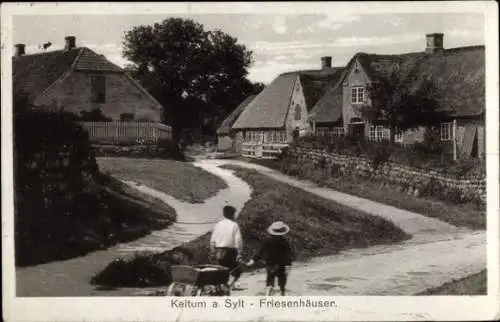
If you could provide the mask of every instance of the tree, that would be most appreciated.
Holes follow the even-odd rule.
[[[123,56],[133,64],[126,68],[164,107],[163,121],[172,126],[174,139],[178,140],[182,130],[188,128],[198,128],[207,133],[213,134],[220,121],[245,98],[261,88],[261,84],[254,85],[246,77],[248,73],[247,68],[252,64],[252,53],[243,44],[238,44],[237,39],[219,30],[205,31],[202,25],[189,19],[169,18],[160,23],[137,26],[125,34]]]
[[[366,88],[367,92],[368,102],[360,107],[359,110],[364,118],[371,123],[381,123],[390,126],[390,140],[392,144],[396,133],[400,133],[410,129],[414,129],[420,126],[434,126],[448,115],[443,111],[439,111],[439,104],[436,98],[436,82],[431,78],[424,78],[416,80],[400,70],[396,70],[386,79],[382,81],[372,83]]]

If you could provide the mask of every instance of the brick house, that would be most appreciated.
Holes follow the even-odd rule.
[[[134,120],[158,122],[161,120],[162,107],[158,101],[153,97],[121,68],[110,62],[103,56],[86,47],[77,47],[75,37],[70,36],[65,38],[66,44],[63,50],[54,51],[31,54],[25,54],[25,44],[17,44],[15,55],[13,59],[13,81],[14,93],[26,97],[30,103],[36,106],[49,106],[82,115],[80,113],[99,109],[104,116],[114,121],[129,121]]]
[[[454,136],[459,156],[481,156],[485,150],[485,57],[484,46],[475,46],[445,49],[443,45],[443,34],[426,34],[427,44],[425,51],[398,55],[385,55],[358,53],[349,61],[341,78],[315,105],[309,115],[309,121],[317,134],[339,135],[343,133],[359,133],[372,140],[381,140],[390,138],[390,128],[384,125],[372,124],[363,119],[358,107],[371,102],[367,94],[367,87],[375,83],[395,81],[390,75],[395,75],[410,88],[414,88],[424,80],[433,79],[434,83],[433,98],[437,103],[439,112],[445,112],[446,116],[440,120],[440,137],[442,142],[451,142]],[[426,128],[422,126],[414,130],[409,130],[402,133],[395,133],[395,141],[405,145],[423,141]]]
[[[324,94],[328,86],[336,82],[342,74],[342,68],[331,67],[331,57],[322,57],[322,69],[290,72],[282,74],[275,79],[244,108],[232,127],[238,140],[242,140],[242,155],[250,157],[263,158],[274,157],[284,147],[293,141],[294,133],[302,136],[311,131],[310,125],[307,118],[309,112],[314,105]]]

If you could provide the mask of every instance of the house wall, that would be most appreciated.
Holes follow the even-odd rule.
[[[286,120],[287,141],[292,143],[293,137],[293,132],[296,127],[299,127],[301,137],[305,134],[310,131],[310,125],[307,120],[308,116],[302,85],[300,81],[300,77],[298,75],[294,85],[293,93],[290,101],[289,108]],[[297,104],[301,110],[301,116],[300,120],[295,120],[295,107]]]
[[[353,86],[360,85],[364,86],[370,81],[366,73],[359,62],[356,60],[352,65],[350,70],[342,85],[343,86],[342,91],[342,113],[345,130],[347,132],[348,128],[347,127],[350,122],[351,118],[361,118],[360,113],[356,111],[356,105],[351,104],[351,87]],[[365,135],[368,135],[368,125],[365,128]],[[356,72],[355,70],[359,70]]]
[[[241,153],[242,146],[243,140],[243,132],[241,131],[239,131],[235,133],[234,142],[234,148],[235,152],[240,153]]]
[[[100,75],[106,75],[106,104],[91,103],[90,98],[90,77],[93,73],[79,72],[71,72],[66,78],[52,86],[49,90],[37,99],[36,105],[52,104],[55,101],[57,105],[67,111],[75,113],[79,115],[81,111],[90,111],[95,108],[101,108],[102,114],[115,120],[120,120],[121,113],[134,113],[136,119],[146,119],[152,121],[161,121],[161,109],[129,79],[125,75],[117,73],[105,73]]]
[[[233,139],[228,135],[219,135],[217,136],[218,142],[218,150],[224,151],[222,150],[228,150],[232,147],[233,143]]]
[[[465,137],[464,136],[466,132],[466,126],[470,127],[471,125],[477,129],[477,151],[478,156],[482,156],[486,151],[485,138],[485,122],[483,117],[476,117],[478,118],[466,119],[457,119],[457,143],[459,150],[462,150],[462,146],[464,145],[464,141]]]

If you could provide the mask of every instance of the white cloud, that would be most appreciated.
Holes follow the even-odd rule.
[[[475,33],[469,30],[458,29],[454,29],[454,30],[445,31],[444,34],[445,37],[448,36],[456,38],[468,39],[472,39],[483,36],[480,34],[482,33]]]
[[[268,84],[280,74],[282,73],[299,70],[310,69],[314,69],[318,68],[317,64],[297,63],[277,63],[273,62],[273,63],[262,65],[258,67],[253,67],[249,69],[249,74],[248,78],[252,81],[256,81],[263,82]]]
[[[361,19],[360,16],[352,15],[350,14],[334,13],[332,14],[327,14],[327,18],[316,23],[315,26],[320,29],[336,30],[340,28],[345,24],[347,23],[351,23],[355,21],[359,21]]]
[[[276,16],[274,19],[272,27],[275,32],[279,34],[285,34],[287,31],[286,20],[284,16]]]

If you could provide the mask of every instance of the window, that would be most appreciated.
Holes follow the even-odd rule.
[[[334,137],[339,137],[344,135],[344,128],[342,127],[335,127],[334,129],[333,127],[330,133],[331,136]]]
[[[95,76],[95,75],[90,77],[90,86],[91,92],[90,94],[92,103],[105,103],[106,101],[106,80],[104,76]]]
[[[369,139],[372,141],[380,141],[384,139],[386,135],[384,135],[384,132],[387,133],[384,129],[384,126],[380,125],[370,125],[369,130]]]
[[[361,86],[351,87],[351,103],[354,104],[363,104],[365,100],[365,91],[364,87]]]
[[[120,116],[120,120],[123,121],[133,121],[135,118],[134,113],[122,113]]]
[[[450,122],[446,123],[441,123],[440,130],[440,135],[441,141],[447,141],[452,140],[452,123]]]
[[[394,141],[399,143],[403,142],[403,131],[399,131],[396,129],[394,136]]]
[[[295,120],[297,121],[301,120],[301,110],[300,105],[296,104],[298,105],[295,105]]]

